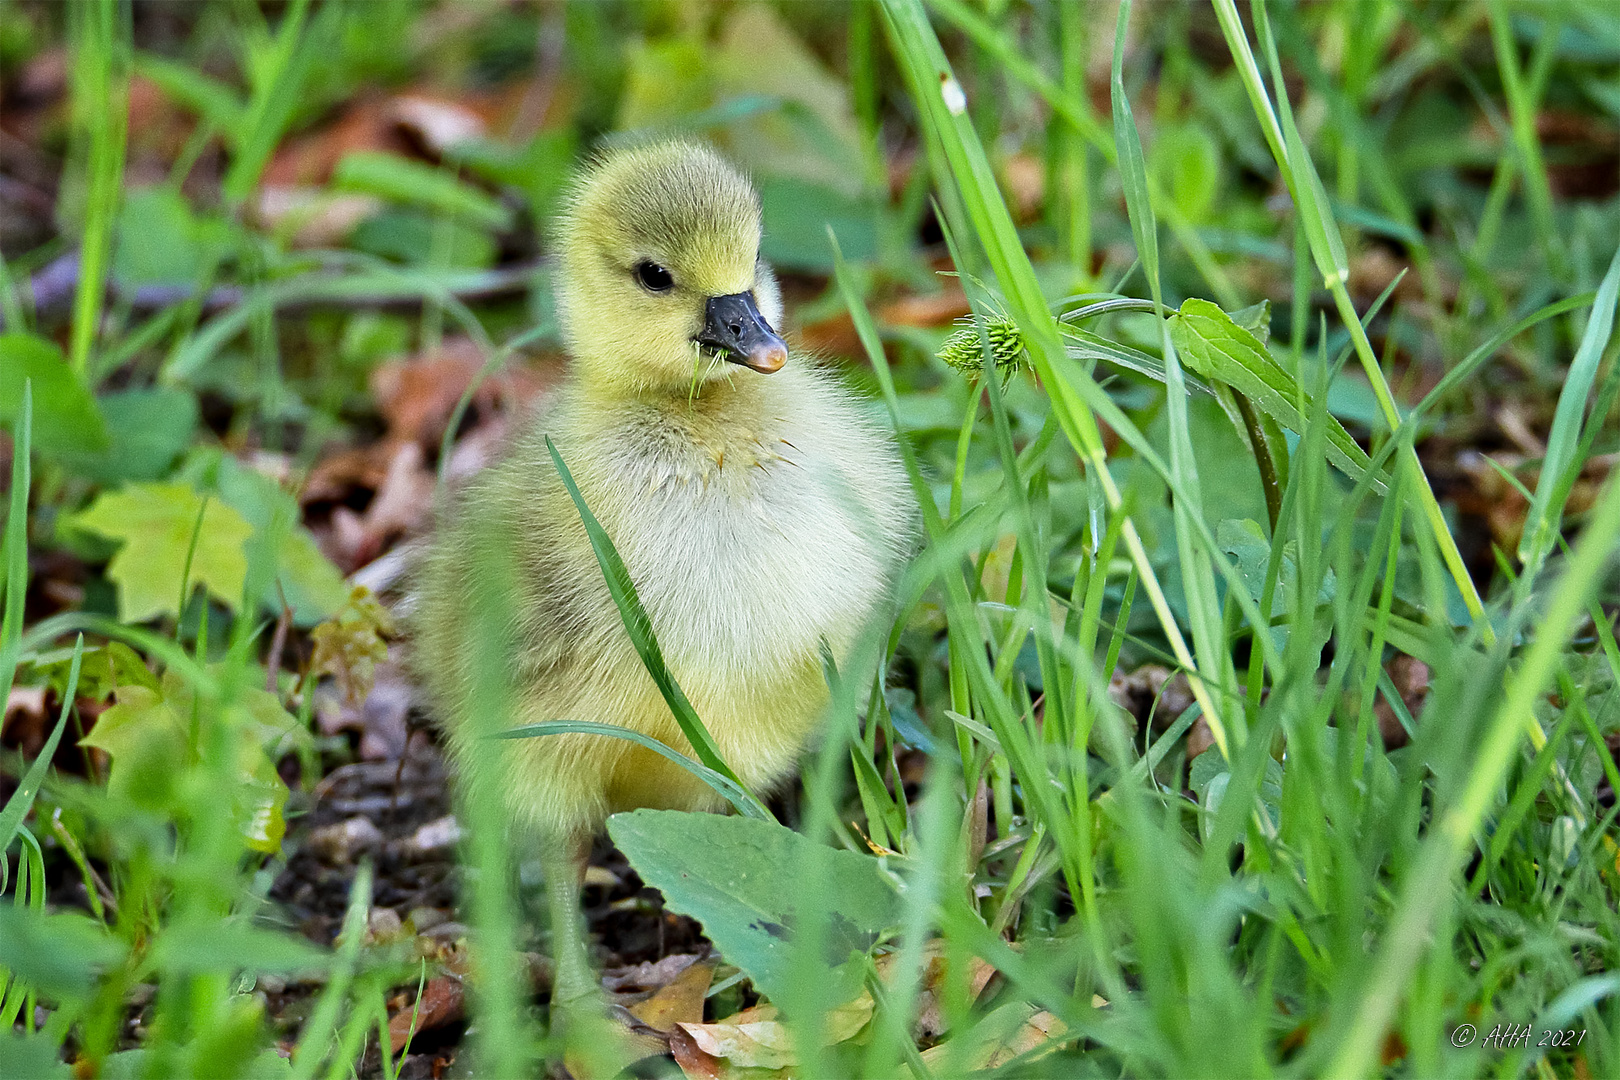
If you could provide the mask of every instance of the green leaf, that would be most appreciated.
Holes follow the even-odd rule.
[[[165,477],[189,444],[200,417],[194,394],[176,387],[152,387],[102,394],[97,400],[109,434],[109,446],[100,453],[77,452],[59,455],[64,465],[80,476],[107,485],[129,480],[157,480]]]
[[[160,684],[137,653],[123,642],[112,641],[103,646],[88,648],[83,651],[81,674],[73,697],[98,701],[108,700],[119,687],[127,685],[142,685],[154,690],[160,690]],[[27,679],[34,684],[44,683],[55,689],[59,698],[66,697],[75,648],[60,648],[31,654],[27,659]]]
[[[1230,384],[1285,429],[1303,435],[1306,420],[1298,414],[1296,384],[1293,376],[1274,360],[1267,349],[1252,332],[1242,327],[1217,306],[1205,300],[1190,298],[1184,302],[1170,327],[1176,349],[1188,367],[1208,381]],[[1371,460],[1338,421],[1328,416],[1326,455],[1333,464],[1352,479],[1360,480]],[[1373,486],[1380,492],[1386,489],[1381,478],[1373,480]]]
[[[863,965],[849,963],[851,952],[865,955],[882,934],[902,919],[899,899],[876,859],[851,852],[826,848],[774,822],[679,811],[640,810],[613,816],[607,821],[610,835],[646,882],[660,889],[669,908],[699,920],[728,961],[743,970],[765,996],[778,1001],[790,998],[794,974],[792,928],[811,912],[800,908],[818,894],[835,905],[826,932],[826,960],[832,978],[848,981],[851,992],[858,986]],[[815,889],[806,889],[805,867],[813,865],[821,876]]]
[[[168,185],[129,192],[117,224],[117,244],[113,259],[113,274],[125,285],[174,285],[199,287],[211,278],[220,262],[232,251],[235,239],[230,225],[223,218],[198,216],[180,193]]]
[[[8,1074],[38,1080],[71,1080],[75,1075],[71,1067],[61,1060],[59,1040],[44,1032],[25,1034],[19,1030],[0,1032],[0,1060],[6,1062]]]
[[[176,764],[197,758],[190,739],[191,718],[202,708],[192,687],[173,671],[165,673],[160,691],[143,685],[119,688],[116,704],[103,712],[81,745],[101,749],[113,758],[107,786],[111,793],[158,812],[169,811],[176,801]],[[278,852],[286,827],[283,810],[289,793],[276,771],[274,762],[309,739],[308,733],[267,690],[240,687],[222,715],[211,716],[211,722],[228,725],[233,734],[231,770],[233,779],[229,808],[240,832],[253,851]]]
[[[301,512],[295,498],[270,477],[221,452],[205,452],[191,460],[182,473],[203,488],[212,487],[227,506],[236,511],[254,530],[245,552],[250,566],[262,555],[260,544],[275,543],[275,570],[280,591],[273,588],[261,599],[271,610],[279,611],[282,595],[293,612],[296,624],[307,627],[335,614],[347,602],[350,591],[337,568],[323,555],[309,531],[298,524]]]
[[[51,456],[105,450],[109,444],[106,424],[86,384],[69,367],[60,348],[44,338],[21,332],[0,334],[0,423],[15,427],[19,415],[25,380],[33,383],[33,447],[42,453]]]
[[[504,230],[512,224],[509,210],[493,197],[433,167],[377,151],[356,151],[344,156],[333,173],[333,185],[341,190],[362,192],[405,203],[429,207],[492,230]]]
[[[124,543],[108,565],[107,577],[119,585],[119,618],[126,622],[141,622],[166,614],[179,615],[178,605],[189,556],[190,576],[184,583],[187,588],[199,584],[232,611],[239,605],[248,565],[246,546],[254,530],[238,511],[218,500],[205,501],[191,486],[180,484],[132,483],[117,492],[101,494],[90,507],[64,520],[69,527],[92,532]]]
[[[232,972],[242,970],[285,974],[306,974],[324,971],[329,964],[330,954],[304,938],[252,925],[237,917],[221,919],[214,918],[172,925],[164,929],[152,946],[150,960],[157,968],[174,973]]]
[[[192,760],[188,723],[165,701],[161,693],[144,686],[126,686],[117,691],[115,704],[103,712],[90,732],[80,740],[80,745],[101,750],[113,757],[107,787],[112,794],[157,811],[167,810],[173,800],[177,766]]]
[[[0,903],[0,964],[43,996],[70,1001],[81,1000],[90,992],[98,972],[121,961],[127,947],[91,917],[76,913],[42,914],[29,906]]]

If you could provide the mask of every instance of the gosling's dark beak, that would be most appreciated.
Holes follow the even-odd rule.
[[[789,350],[758,310],[753,293],[749,292],[713,297],[707,301],[705,326],[695,339],[699,343],[718,349],[728,361],[744,365],[762,373],[768,374],[779,370],[787,360]]]

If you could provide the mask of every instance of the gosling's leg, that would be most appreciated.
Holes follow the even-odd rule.
[[[610,1019],[598,978],[587,951],[585,926],[581,908],[582,879],[589,853],[589,840],[547,843],[543,857],[555,963],[551,1005],[551,1028],[554,1046],[560,1050],[569,1073],[581,1080],[613,1077],[642,1055],[631,1048],[621,1027]]]
[[[601,998],[598,982],[588,955],[585,935],[586,931],[581,909],[581,886],[588,855],[588,840],[547,841],[543,855],[543,867],[548,898],[555,967],[552,996],[554,1010],[570,1011],[572,1006]]]

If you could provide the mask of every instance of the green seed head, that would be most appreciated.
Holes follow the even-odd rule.
[[[977,379],[983,368],[983,354],[979,327],[970,319],[959,320],[960,327],[948,337],[937,354],[941,360],[969,379]],[[1000,318],[993,318],[983,323],[984,338],[988,341],[996,370],[1007,379],[1025,365],[1025,345],[1017,327],[1010,321]]]

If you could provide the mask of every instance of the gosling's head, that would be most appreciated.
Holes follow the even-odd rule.
[[[688,388],[694,381],[778,371],[788,358],[788,349],[776,330],[782,310],[775,280],[759,256],[761,213],[758,195],[744,177],[709,148],[677,140],[610,151],[585,170],[560,221],[559,306],[565,337],[583,380],[599,388],[632,391]]]

